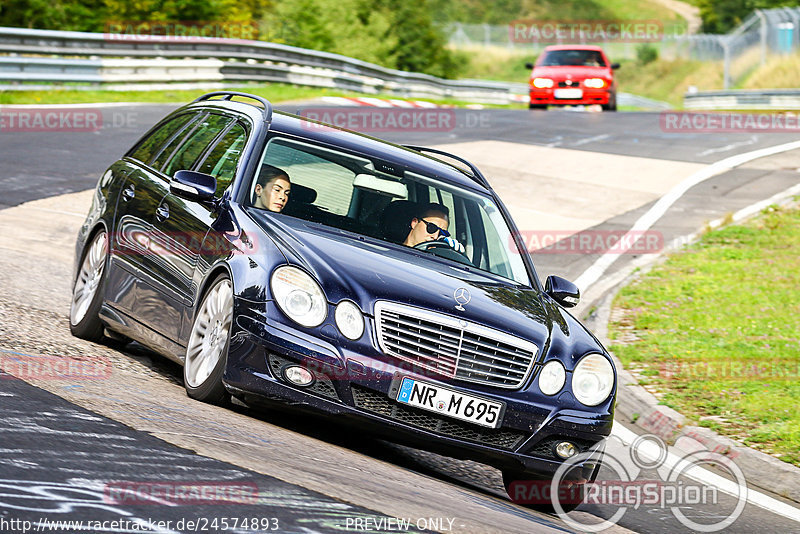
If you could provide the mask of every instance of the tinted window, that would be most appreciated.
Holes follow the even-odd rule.
[[[195,162],[204,152],[214,138],[233,120],[222,115],[208,114],[199,121],[195,122],[190,130],[186,135],[175,138],[161,153],[153,163],[153,167],[160,170],[171,178],[177,170],[191,169]]]
[[[197,170],[214,176],[217,180],[217,187],[216,196],[220,197],[235,176],[240,157],[247,139],[246,132],[242,125],[236,124],[219,140]]]
[[[605,67],[606,65],[602,55],[599,51],[587,50],[556,50],[547,52],[539,66],[590,66]]]
[[[362,167],[370,165],[370,161],[349,156],[340,164],[337,160],[345,159],[344,154],[338,154],[309,146],[304,147],[301,143],[284,141],[280,139],[274,139],[269,142],[262,163],[277,167],[287,172],[292,183],[310,188],[317,192],[313,205],[328,212],[338,215],[346,215],[349,209],[353,192],[353,183],[356,173],[351,170],[354,166]]]
[[[151,133],[139,143],[135,150],[130,153],[130,156],[144,163],[149,163],[153,156],[158,153],[159,148],[168,141],[185,126],[189,123],[189,120],[197,116],[192,114],[184,114],[173,118],[162,125]]]

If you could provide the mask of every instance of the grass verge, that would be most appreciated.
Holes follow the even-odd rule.
[[[612,348],[626,367],[637,373],[661,395],[661,402],[681,412],[696,424],[707,427],[800,467],[800,412],[797,408],[800,387],[800,208],[782,210],[773,206],[753,221],[709,233],[689,248],[671,256],[663,263],[620,292],[614,303],[616,319],[609,326]]]
[[[171,103],[182,104],[190,101],[204,94],[218,89],[134,91],[86,90],[64,86],[60,88],[43,91],[26,91],[22,90],[8,91],[0,91],[0,105],[38,104],[42,105],[92,103],[135,102],[144,103]],[[226,88],[227,90],[240,91],[262,96],[274,103],[278,103],[299,100],[308,100],[326,96],[393,98],[401,98],[394,95],[375,94],[369,95],[319,88],[296,86],[284,84],[255,84]],[[416,100],[427,101],[442,105],[466,106],[473,103],[465,101],[452,99],[413,98]],[[520,104],[499,105],[491,104],[482,104],[486,107],[496,108],[520,107]]]

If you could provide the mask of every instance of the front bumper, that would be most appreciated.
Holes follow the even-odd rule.
[[[530,103],[534,105],[588,105],[595,104],[606,105],[610,103],[611,96],[611,92],[608,88],[604,89],[598,89],[582,88],[582,94],[581,98],[556,98],[555,93],[559,88],[541,89],[530,88]]]
[[[530,387],[517,391],[505,391],[436,377],[379,353],[375,343],[367,343],[372,349],[353,350],[343,338],[337,338],[334,325],[322,325],[320,337],[285,323],[273,303],[267,302],[263,310],[253,313],[252,303],[236,307],[235,321],[224,382],[231,392],[251,403],[275,401],[317,413],[339,416],[342,421],[397,442],[458,458],[480,461],[502,469],[521,470],[547,475],[553,474],[563,462],[554,453],[555,444],[566,439],[585,451],[602,441],[610,433],[613,420],[613,398],[606,407],[595,410],[574,410],[567,393],[554,398],[536,398]],[[435,383],[470,394],[504,402],[506,407],[501,426],[495,430],[396,402],[390,393],[402,376],[414,377],[429,383]],[[313,384],[303,387],[293,385],[285,379],[282,370],[296,363],[310,369],[317,379]],[[372,323],[369,319],[365,340],[372,338]]]

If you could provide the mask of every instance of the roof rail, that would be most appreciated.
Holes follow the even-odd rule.
[[[465,159],[447,152],[436,149],[411,145],[402,145],[406,148],[422,153],[430,153],[445,156],[465,164],[470,169],[472,179],[486,188],[490,188],[489,183],[477,167]]]
[[[218,91],[205,94],[192,101],[197,102],[213,99],[211,98],[219,96],[225,97],[218,100],[231,101],[234,96],[249,98],[258,101],[264,105],[263,116],[264,122],[268,124],[271,122],[272,118],[273,106],[269,101],[262,97],[242,92],[230,91]]]

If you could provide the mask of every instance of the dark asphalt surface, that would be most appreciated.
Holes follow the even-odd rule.
[[[345,515],[378,518],[382,516],[274,479],[196,455],[86,411],[27,384],[9,378],[0,383],[0,518],[48,519],[75,518],[131,518],[163,520],[196,517],[244,517],[241,505],[202,507],[103,504],[102,482],[112,480],[228,480],[255,484],[266,501],[247,505],[247,516],[277,517],[282,531],[329,530]],[[607,114],[560,111],[543,112],[520,110],[456,110],[456,129],[440,132],[389,132],[378,136],[406,144],[430,145],[491,139],[512,142],[681,161],[708,163],[736,154],[798,139],[790,134],[727,134],[667,133],[660,130],[660,113],[627,113]],[[96,132],[0,132],[0,209],[40,198],[93,188],[102,172],[174,105],[102,107],[104,128]],[[798,184],[796,169],[774,170],[734,169],[692,188],[653,228],[663,234],[664,242],[697,230],[704,223]],[[596,255],[536,254],[535,259],[540,278],[552,273],[574,279],[596,259]],[[686,531],[666,510],[630,510],[619,524],[640,532]],[[797,524],[750,505],[730,531],[797,531]],[[626,229],[651,206],[644,206],[611,219],[591,230]],[[98,490],[90,494],[75,489],[76,481],[85,486],[85,480],[96,480]],[[410,468],[431,474],[422,461],[415,461],[411,455],[403,461]],[[718,508],[697,509],[694,515],[712,521]],[[582,508],[601,517],[609,517],[614,509],[599,507]],[[637,256],[624,255],[610,268],[614,271]],[[309,504],[302,513],[286,511],[299,501]],[[61,504],[81,500],[92,503],[75,506]],[[286,110],[298,112],[298,104]]]
[[[106,522],[107,531],[180,532],[206,531],[230,533],[336,531],[361,520],[375,524],[389,520],[387,516],[342,502],[286,482],[192,453],[71,404],[56,396],[8,375],[0,374],[0,532],[24,532],[26,523],[30,525],[76,521]],[[57,532],[81,530],[67,527]],[[96,532],[102,529],[88,528],[83,531]]]

